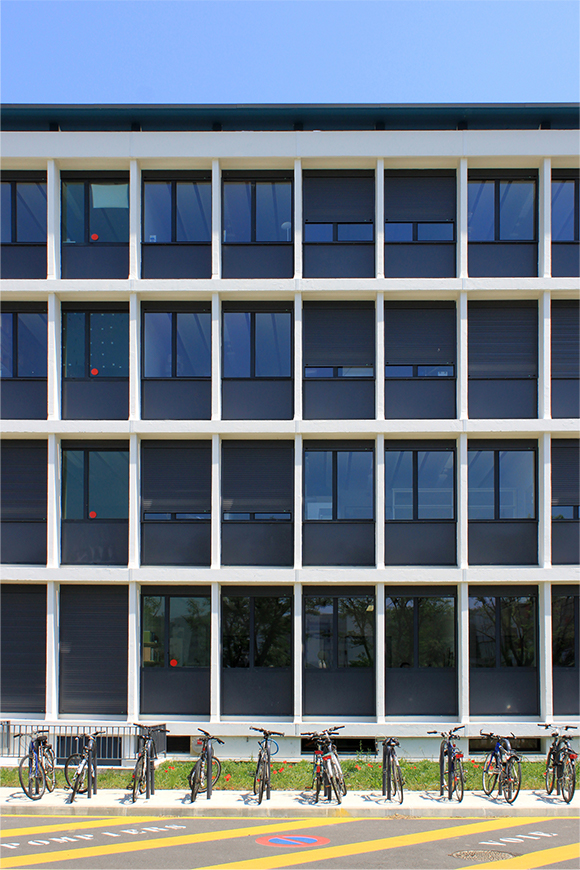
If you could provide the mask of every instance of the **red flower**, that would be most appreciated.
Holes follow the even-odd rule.
[[[368,763],[368,765],[371,769],[373,765],[372,764],[372,763]]]
[[[360,771],[361,769],[362,768],[358,765],[355,765],[356,769]]]
[[[225,776],[226,781],[229,781],[231,778],[231,774],[226,774],[226,778]]]
[[[176,767],[170,766],[169,765],[168,769],[174,770],[175,768]]]
[[[280,773],[284,771],[284,767],[283,767],[279,769],[279,771]]]

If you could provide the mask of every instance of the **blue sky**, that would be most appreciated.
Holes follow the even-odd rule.
[[[580,4],[573,0],[319,0],[1,0],[1,96],[3,103],[273,103],[570,102],[580,98]]]

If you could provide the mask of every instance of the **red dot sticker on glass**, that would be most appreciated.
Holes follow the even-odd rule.
[[[92,519],[97,517],[97,515],[96,511],[90,511],[89,514],[89,518],[91,518]]]
[[[96,241],[99,239],[99,235],[95,233],[91,234],[91,239],[92,241]]]
[[[90,372],[91,375],[95,376],[99,374],[99,372],[98,368],[92,368]]]
[[[176,659],[175,660],[174,658],[170,660],[170,666],[172,667],[176,667],[178,663]]]

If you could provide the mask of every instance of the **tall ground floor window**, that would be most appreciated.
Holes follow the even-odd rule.
[[[579,662],[579,616],[580,586],[552,585],[552,653],[553,675],[553,695],[554,713],[558,715],[578,715],[579,701],[579,677],[580,673]]]

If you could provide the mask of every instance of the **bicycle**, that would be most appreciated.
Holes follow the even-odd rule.
[[[326,730],[322,732],[308,732],[300,735],[304,737],[310,737],[315,746],[313,761],[313,779],[311,787],[315,790],[314,804],[318,802],[321,789],[330,801],[333,791],[339,805],[342,801],[342,797],[346,790],[342,773],[335,748],[332,742],[332,734],[342,725],[335,728]]]
[[[383,748],[382,767],[382,794],[387,796],[388,800],[394,799],[398,800],[399,804],[403,804],[403,789],[404,781],[395,748],[400,745],[396,738],[393,737],[385,739],[382,743]]]
[[[253,789],[253,793],[258,796],[258,804],[261,804],[263,798],[264,790],[266,791],[266,799],[269,800],[271,795],[271,756],[276,754],[279,750],[278,744],[275,740],[271,740],[271,736],[285,736],[283,732],[268,731],[266,729],[250,726],[250,730],[254,730],[263,734],[263,740],[259,741],[259,750],[256,770],[254,776]],[[276,748],[272,753],[272,744]]]
[[[147,800],[155,791],[155,767],[154,763],[157,756],[156,746],[153,736],[154,732],[167,733],[167,729],[163,725],[151,726],[135,725],[142,731],[138,736],[138,753],[130,787],[132,788],[132,803],[136,801],[138,795],[145,792]]]
[[[518,796],[521,785],[521,759],[512,749],[509,738],[480,730],[480,735],[496,741],[494,748],[486,757],[483,767],[482,776],[482,787],[485,794],[490,796],[497,784],[497,796],[499,797],[503,795],[508,803],[512,804]],[[515,737],[512,732],[511,737]]]
[[[50,792],[54,791],[56,783],[56,775],[55,756],[52,746],[48,741],[48,731],[37,731],[31,735],[27,754],[23,756],[19,764],[19,778],[22,789],[30,800],[39,800],[44,795],[46,788]],[[14,737],[29,736],[23,732],[18,732]]]
[[[83,735],[86,742],[82,754],[74,753],[69,756],[65,763],[65,778],[72,791],[70,799],[70,803],[74,802],[76,795],[87,793],[88,800],[97,792],[97,767],[95,749],[96,738],[106,732],[101,730],[88,735]]]
[[[570,803],[575,793],[576,777],[575,766],[578,755],[572,749],[570,745],[570,736],[562,732],[570,730],[576,730],[577,726],[556,726],[548,724],[538,726],[546,729],[553,728],[551,735],[553,741],[549,748],[546,761],[545,782],[548,795],[552,794],[555,784],[557,797],[561,794],[566,803]]]
[[[443,796],[446,786],[449,801],[455,797],[458,802],[462,801],[464,794],[464,788],[465,780],[462,761],[463,753],[459,751],[453,740],[455,734],[466,726],[460,725],[447,732],[428,731],[427,734],[439,734],[442,738],[439,760],[440,772],[440,795]]]
[[[213,786],[217,783],[221,774],[221,762],[214,756],[212,742],[214,741],[223,745],[224,741],[211,735],[202,729],[197,729],[205,736],[197,740],[199,745],[201,745],[200,755],[194,766],[190,772],[188,779],[191,792],[191,803],[193,803],[199,793],[207,792],[207,800],[211,798]]]

